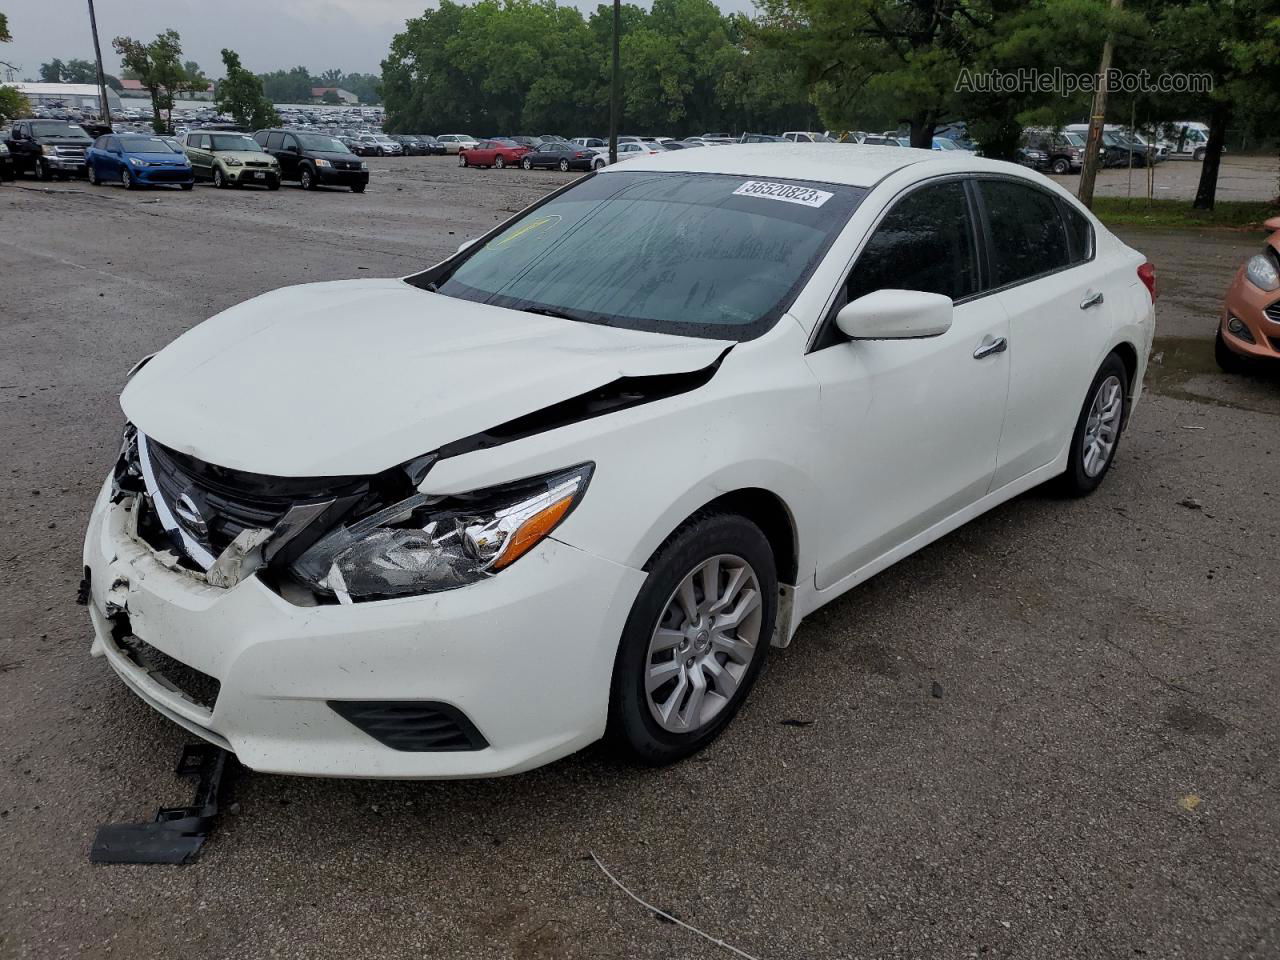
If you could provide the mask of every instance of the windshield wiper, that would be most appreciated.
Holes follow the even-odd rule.
[[[591,322],[588,318],[583,315],[570,312],[564,310],[531,306],[517,308],[522,312],[526,312],[539,315],[578,322]]]

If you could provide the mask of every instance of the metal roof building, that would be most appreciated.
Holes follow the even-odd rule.
[[[98,86],[90,84],[36,83],[22,82],[4,85],[14,87],[25,96],[32,106],[54,107],[59,106],[67,108],[98,110],[100,105]],[[114,111],[121,108],[120,96],[108,86],[107,93],[109,108]]]

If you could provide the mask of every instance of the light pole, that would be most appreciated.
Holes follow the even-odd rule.
[[[101,53],[94,6],[94,0],[88,0],[89,13],[96,61],[97,79],[99,90],[101,109],[101,120],[109,126],[111,125],[111,120]]]
[[[613,0],[612,62],[609,139],[609,160],[611,164],[617,163],[617,140],[620,115],[620,77],[619,54],[620,16],[620,0]]]

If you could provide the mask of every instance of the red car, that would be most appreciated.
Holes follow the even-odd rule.
[[[1242,372],[1250,360],[1269,360],[1280,363],[1280,216],[1266,221],[1263,227],[1272,232],[1262,252],[1254,256],[1240,268],[1227,292],[1216,335],[1215,352],[1219,366],[1227,373]]]
[[[530,148],[508,139],[499,138],[480,141],[475,147],[459,150],[459,166],[494,167],[501,169],[507,166],[517,166],[524,155],[530,152]]]

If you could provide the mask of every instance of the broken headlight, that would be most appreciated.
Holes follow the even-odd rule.
[[[334,596],[342,603],[422,594],[453,589],[490,577],[514,562],[552,532],[583,498],[594,465],[589,463],[556,473],[471,494],[440,497],[417,494],[326,534],[291,565],[290,573],[317,593]]]

